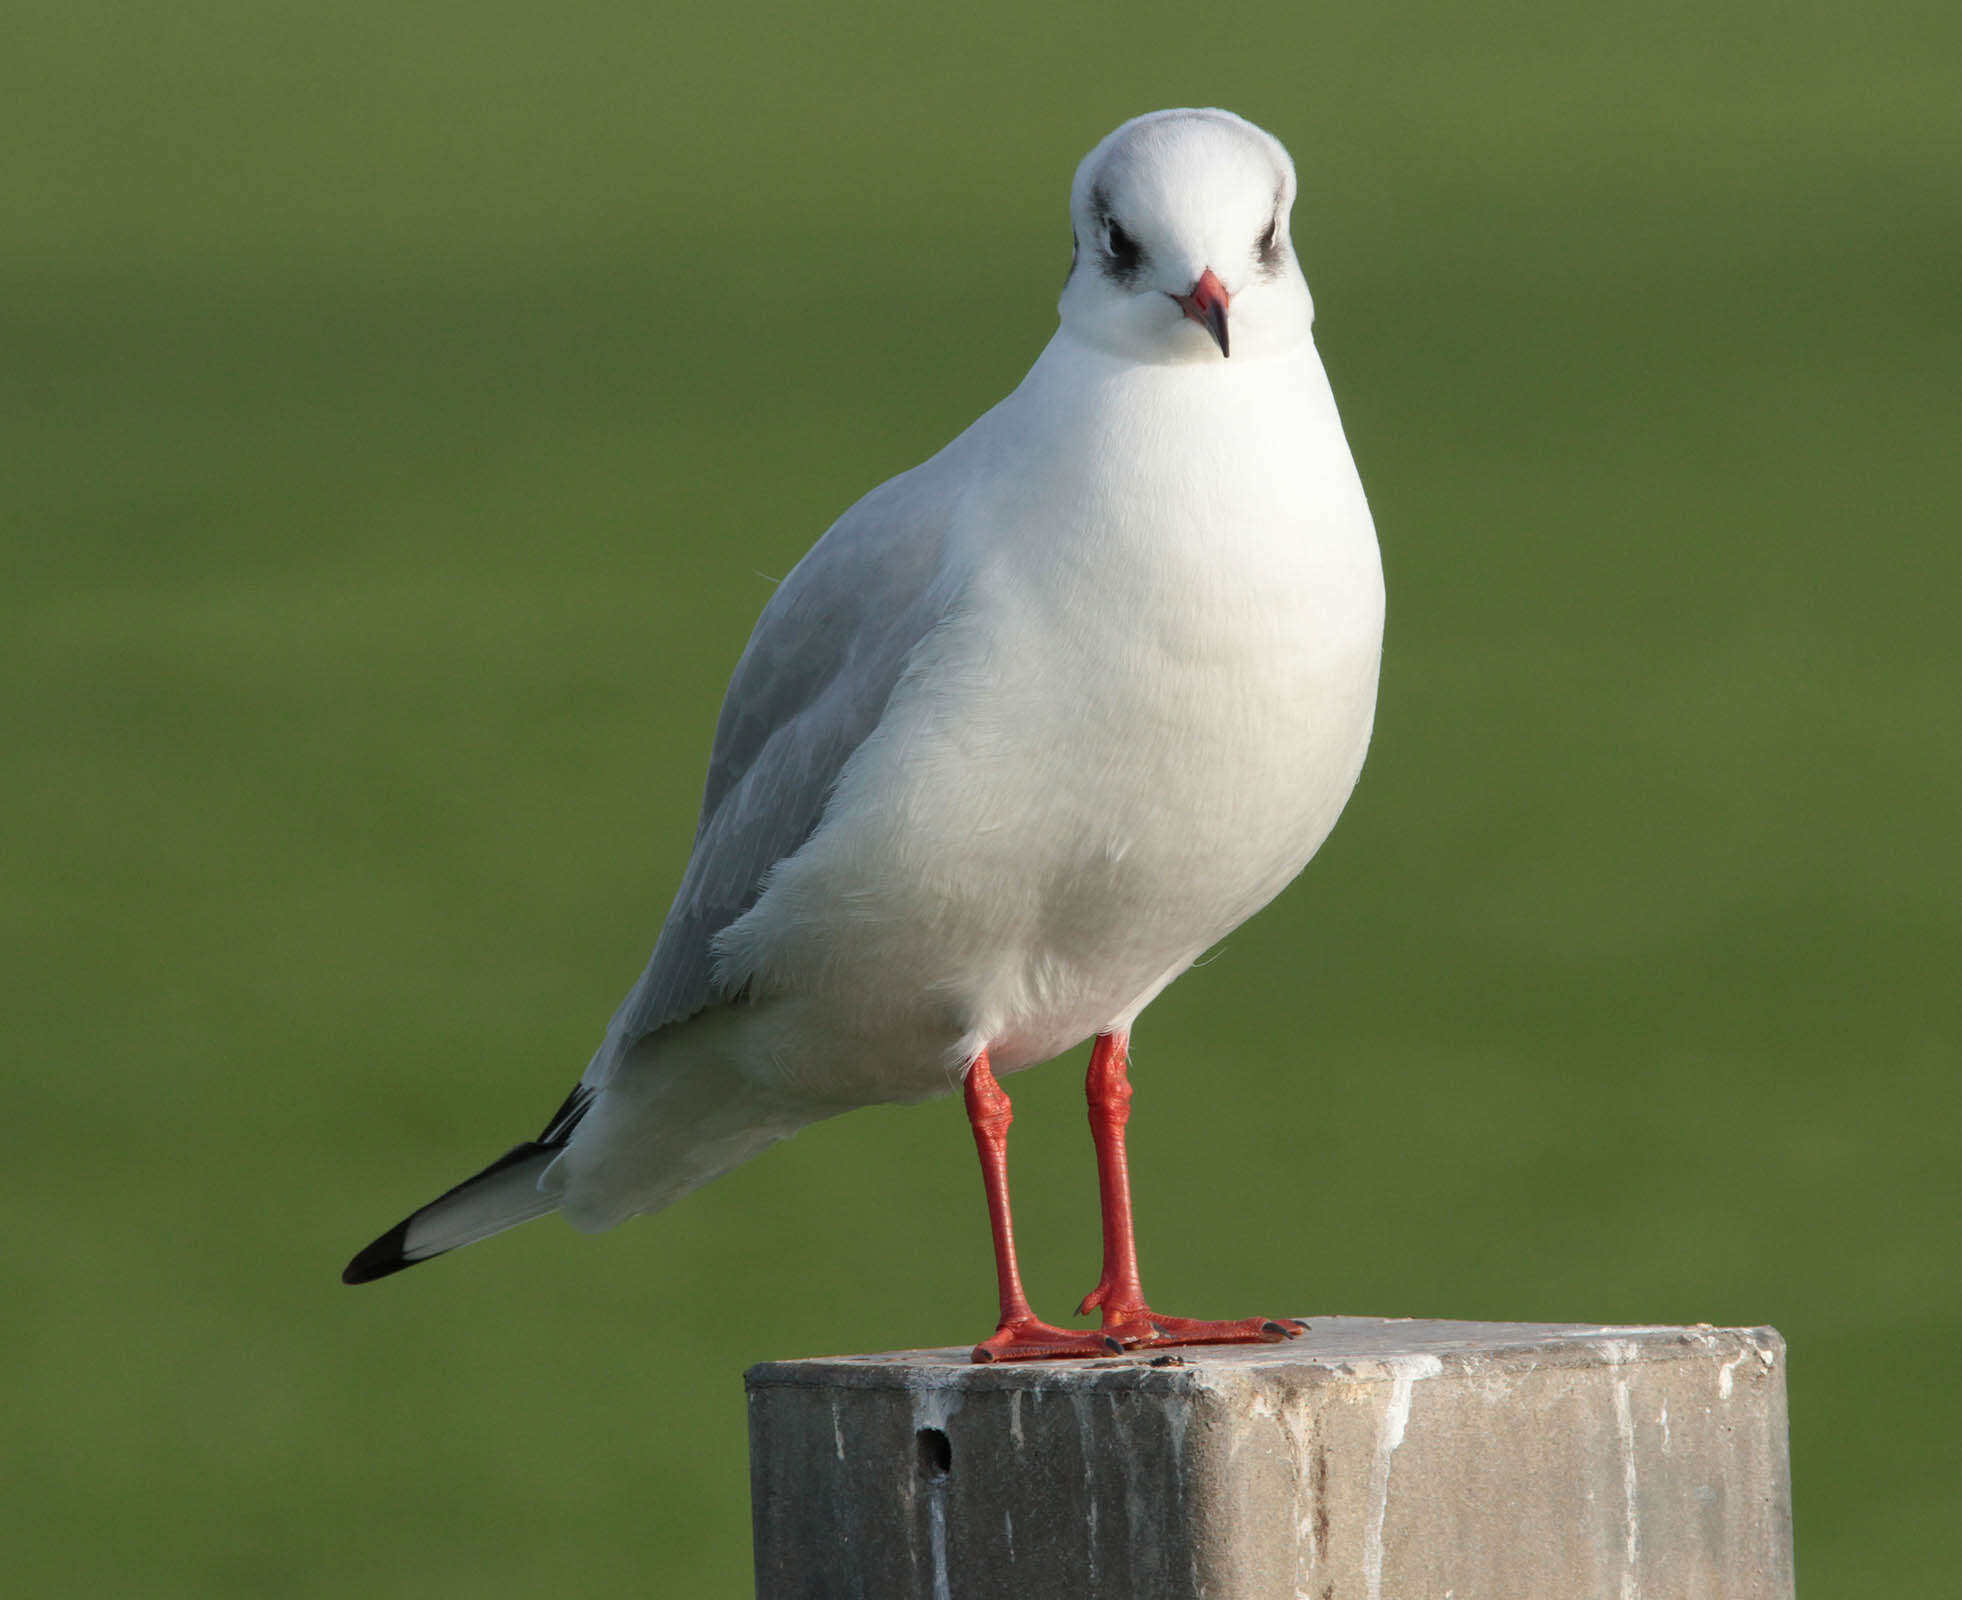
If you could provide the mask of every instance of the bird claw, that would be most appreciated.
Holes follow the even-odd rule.
[[[1152,1311],[1134,1288],[1105,1277],[1080,1302],[1076,1315],[1084,1316],[1101,1307],[1104,1334],[1116,1340],[1126,1350],[1149,1346],[1186,1344],[1273,1343],[1295,1338],[1308,1331],[1308,1323],[1292,1318],[1251,1318],[1222,1321],[1210,1321],[1165,1315]]]
[[[1003,1361],[1109,1357],[1135,1349],[1165,1346],[1284,1342],[1308,1332],[1309,1324],[1296,1318],[1259,1318],[1213,1321],[1167,1316],[1138,1305],[1116,1313],[1106,1309],[1106,1325],[1098,1330],[1070,1330],[1031,1318],[1004,1323],[970,1353],[975,1364]],[[1102,1302],[1106,1291],[1100,1286],[1085,1302],[1086,1309]]]
[[[1277,1343],[1296,1338],[1308,1331],[1308,1324],[1298,1319],[1255,1317],[1235,1320],[1213,1321],[1163,1315],[1141,1306],[1119,1320],[1108,1320],[1102,1332],[1118,1341],[1125,1350],[1155,1346],[1257,1343]]]
[[[971,1351],[971,1362],[982,1364],[1004,1361],[1112,1356],[1122,1352],[1122,1344],[1103,1330],[1083,1331],[1066,1329],[1031,1319],[1002,1323],[993,1334]]]

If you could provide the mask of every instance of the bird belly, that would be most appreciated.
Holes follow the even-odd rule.
[[[1265,564],[1258,584],[1237,573],[1218,573],[1197,589],[1154,583],[1153,593],[1179,597],[1176,606],[1154,608],[1143,595],[1111,595],[1096,618],[1046,630],[1049,660],[1030,659],[1051,689],[1028,683],[1026,718],[1010,698],[997,712],[1003,734],[1028,723],[1058,681],[1073,685],[1066,718],[1001,762],[998,783],[982,805],[1011,822],[995,830],[1013,855],[1031,834],[1048,841],[1022,933],[1021,963],[993,993],[974,996],[974,1043],[985,1038],[1003,1071],[1045,1059],[1093,1032],[1128,1023],[1166,983],[1273,897],[1300,872],[1331,829],[1360,772],[1373,718],[1380,639],[1380,598],[1338,621],[1315,614],[1344,608],[1351,575],[1312,561]]]
[[[1127,1024],[1161,987],[1292,880],[1328,833],[1358,775],[1372,722],[1381,631],[1380,572],[1364,512],[1358,538],[1284,543],[1286,559],[1202,564],[1196,584],[1113,558],[1094,607],[1073,599],[1080,576],[1020,559],[977,577],[970,605],[930,637],[876,732],[847,765],[818,834],[776,870],[756,908],[725,934],[720,948],[758,1002],[796,1011],[801,1056],[772,1068],[862,1099],[910,1098],[948,1088],[950,1072],[985,1047],[999,1072],[1044,1061],[1096,1031]]]

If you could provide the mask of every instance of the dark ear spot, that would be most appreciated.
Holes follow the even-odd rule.
[[[1134,277],[1142,265],[1143,251],[1114,218],[1105,217],[1104,221],[1107,260],[1114,275],[1126,279]]]
[[[1090,202],[1098,237],[1092,241],[1100,266],[1106,277],[1119,284],[1128,286],[1141,272],[1144,261],[1143,248],[1116,222],[1108,193],[1098,186],[1091,191]]]

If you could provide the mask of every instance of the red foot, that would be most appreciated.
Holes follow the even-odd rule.
[[[1297,1319],[1256,1317],[1236,1320],[1212,1321],[1171,1316],[1155,1312],[1141,1302],[1127,1305],[1109,1304],[1107,1286],[1101,1285],[1079,1306],[1079,1316],[1099,1306],[1103,1308],[1103,1334],[1118,1341],[1126,1350],[1146,1346],[1197,1344],[1276,1343],[1301,1336],[1309,1325]]]
[[[1080,1331],[1061,1328],[1031,1318],[1003,1323],[994,1334],[973,1349],[971,1359],[975,1364],[1000,1361],[1110,1356],[1121,1353],[1123,1347],[1119,1341],[1103,1331]]]

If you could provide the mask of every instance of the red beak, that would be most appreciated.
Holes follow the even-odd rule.
[[[1217,276],[1209,266],[1203,272],[1189,293],[1171,296],[1180,306],[1185,316],[1204,327],[1218,346],[1223,357],[1230,357],[1227,317],[1231,297]]]

